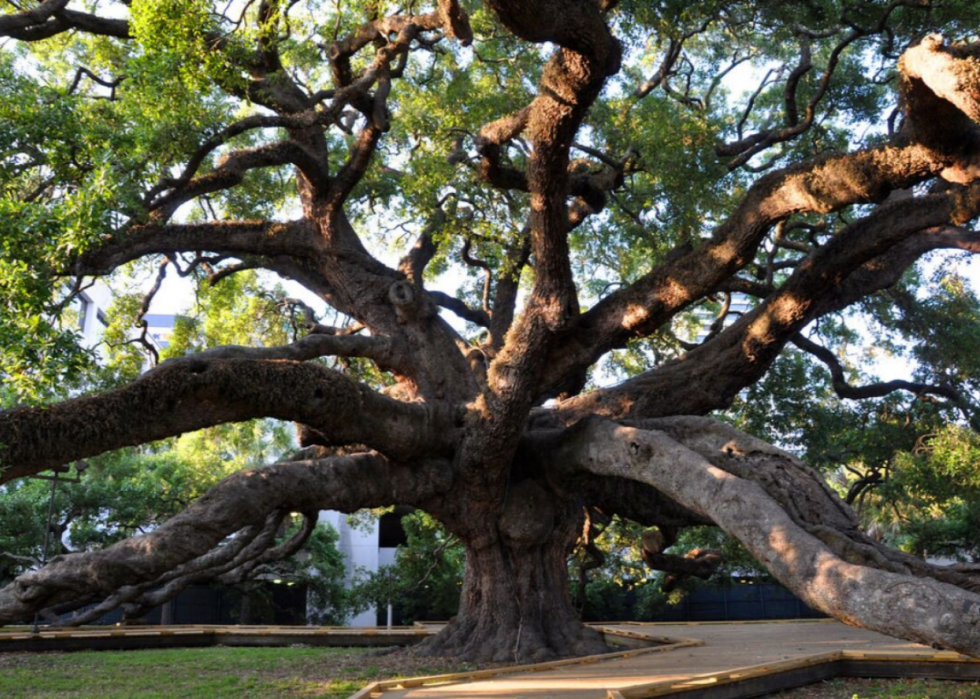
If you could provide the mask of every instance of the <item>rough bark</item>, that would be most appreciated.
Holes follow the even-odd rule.
[[[598,633],[582,625],[571,601],[568,580],[567,560],[582,527],[583,511],[580,501],[559,498],[545,485],[534,480],[526,480],[509,487],[498,519],[476,528],[482,531],[482,536],[473,536],[475,522],[458,523],[444,518],[451,530],[466,538],[466,569],[458,614],[439,635],[422,643],[421,651],[437,655],[452,655],[490,662],[537,662],[564,656],[600,653],[609,650]]]
[[[449,416],[433,412],[433,406],[401,402],[385,397],[335,371],[304,362],[185,357],[167,362],[130,385],[115,391],[74,399],[46,408],[21,408],[0,412],[1,483],[109,450],[152,441],[219,424],[265,416],[293,420],[312,427],[338,444],[368,444],[396,458],[412,458],[446,451],[451,439]]]
[[[840,231],[830,242],[806,258],[782,286],[767,296],[762,304],[708,342],[679,359],[629,379],[620,385],[581,394],[560,404],[558,412],[567,423],[595,414],[618,419],[652,417],[682,413],[702,414],[728,406],[738,392],[760,379],[785,345],[805,325],[816,318],[842,308],[875,291],[893,285],[904,268],[894,256],[909,242],[917,249],[929,237],[936,246],[963,244],[954,237],[940,235],[949,224],[972,220],[980,210],[980,186],[976,183],[934,195],[888,203]],[[883,270],[884,257],[890,264]]]

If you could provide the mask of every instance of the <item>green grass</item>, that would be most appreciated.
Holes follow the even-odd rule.
[[[980,699],[980,683],[905,679],[894,680],[878,679],[836,679],[772,695],[770,699]]]
[[[403,653],[380,655],[361,649],[319,648],[217,648],[98,652],[15,654],[0,655],[0,697],[7,699],[73,698],[128,699],[200,699],[293,697],[335,699],[344,698],[369,682],[379,679],[460,671],[473,668],[465,665],[418,659]]]

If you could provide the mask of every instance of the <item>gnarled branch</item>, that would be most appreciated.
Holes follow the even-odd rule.
[[[399,402],[380,394],[338,372],[313,364],[283,360],[228,359],[187,357],[165,363],[122,389],[70,400],[43,408],[26,407],[0,412],[0,483],[113,449],[150,442],[215,425],[261,417],[273,417],[307,424],[338,444],[366,444],[396,458],[413,458],[421,454],[444,452],[450,445],[452,431],[438,406]],[[317,348],[324,340],[318,335],[303,346]],[[352,339],[323,337],[327,342]]]
[[[264,530],[276,532],[270,525],[282,520],[282,513],[292,511],[313,513],[325,508],[351,512],[361,508],[385,506],[393,502],[423,502],[451,486],[444,463],[428,462],[413,468],[392,462],[377,454],[366,454],[281,463],[266,468],[236,473],[219,483],[183,512],[149,533],[120,542],[99,551],[58,556],[42,569],[22,575],[0,592],[0,624],[14,623],[41,609],[99,596],[120,595],[119,603],[136,601],[148,583],[167,582],[211,567],[246,550]],[[245,528],[251,529],[226,552],[218,546],[226,537]]]
[[[636,480],[650,485],[710,519],[741,542],[777,578],[811,606],[844,621],[918,642],[935,643],[974,656],[980,656],[980,596],[947,583],[898,571],[899,565],[882,565],[870,560],[856,564],[795,521],[764,485],[723,470],[689,445],[691,441],[709,447],[688,424],[683,443],[671,432],[632,428],[596,419],[567,434],[556,445],[555,458],[590,472]],[[720,445],[750,470],[754,460],[778,459],[787,464],[793,458],[748,436],[733,445],[731,438]],[[840,520],[835,513],[849,511],[839,498],[837,508],[826,513],[832,524]],[[814,516],[825,516],[821,509]]]

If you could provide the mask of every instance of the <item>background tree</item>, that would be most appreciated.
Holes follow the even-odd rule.
[[[464,570],[465,551],[459,541],[430,516],[423,512],[417,511],[405,515],[400,519],[407,541],[397,547],[394,564],[386,566],[360,576],[350,593],[354,609],[361,611],[372,608],[386,609],[390,603],[397,618],[395,623],[411,624],[417,621],[443,621],[457,615]]]
[[[0,18],[3,144],[2,366],[8,399],[26,403],[0,414],[4,482],[88,456],[222,424],[263,417],[296,422],[303,450],[270,467],[236,472],[154,531],[91,553],[65,555],[0,590],[0,623],[90,600],[146,607],[184,579],[251,566],[302,542],[318,510],[408,505],[436,517],[466,548],[466,569],[459,614],[424,650],[498,661],[597,651],[600,637],[580,624],[567,591],[566,557],[581,533],[587,507],[659,528],[643,538],[655,564],[683,573],[693,562],[662,555],[671,531],[711,523],[726,531],[808,604],[850,623],[979,655],[980,611],[973,566],[938,567],[878,542],[814,469],[774,446],[709,417],[762,379],[791,342],[827,366],[837,395],[878,399],[898,391],[938,400],[964,421],[976,422],[974,355],[920,350],[915,377],[857,386],[834,350],[847,336],[839,315],[860,306],[898,337],[947,341],[975,337],[975,304],[937,316],[910,267],[936,250],[977,252],[980,45],[972,42],[979,11],[971,1],[855,0],[672,2],[441,0],[434,6],[265,1],[225,6],[201,0],[133,0],[112,8],[46,0],[17,6]],[[52,389],[81,373],[79,352],[57,320],[69,296],[89,279],[146,260],[221,285],[245,269],[262,269],[301,284],[339,314],[337,323],[304,313],[307,335],[275,346],[219,345],[169,360],[117,389],[51,403]],[[676,322],[699,305],[720,315],[696,347],[676,336]],[[274,535],[289,512],[305,513],[307,522],[287,546]],[[735,292],[756,298],[754,307],[728,324]],[[455,296],[438,290],[439,276],[460,268]],[[616,367],[635,374],[612,386],[604,378]]]

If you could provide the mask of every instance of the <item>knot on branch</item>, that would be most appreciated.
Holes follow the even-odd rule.
[[[967,187],[957,187],[951,192],[952,202],[952,211],[950,219],[955,225],[965,225],[976,217],[980,212],[980,188],[973,186]]]
[[[403,307],[413,305],[415,301],[415,291],[413,287],[409,282],[400,280],[393,283],[389,289],[388,297],[391,303],[397,307]]]
[[[394,307],[398,323],[404,323],[419,316],[422,305],[422,296],[411,282],[400,280],[393,283],[388,289],[388,300]]]
[[[511,487],[499,523],[500,533],[511,546],[521,546],[530,547],[544,543],[548,538],[554,528],[555,514],[553,499],[542,487],[532,480],[525,480]]]

